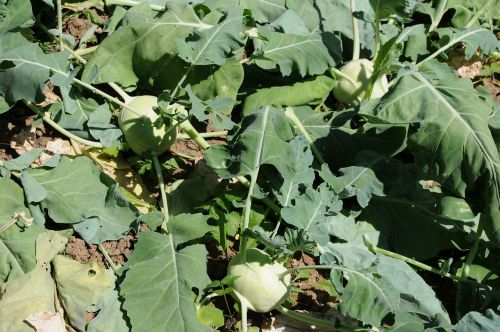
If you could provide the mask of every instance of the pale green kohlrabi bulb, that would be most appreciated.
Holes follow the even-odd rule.
[[[352,80],[352,82],[345,78],[343,78],[333,72],[331,73],[338,78],[337,85],[333,88],[333,93],[336,99],[341,102],[348,105],[357,105],[362,101],[365,96],[366,91],[370,82],[371,77],[373,73],[373,63],[367,59],[358,59],[349,62],[340,68],[340,71]],[[381,75],[374,84],[370,99],[381,98],[388,90],[388,82],[385,75]]]
[[[285,301],[289,297],[291,277],[288,273],[281,279],[281,275],[288,270],[281,264],[277,262],[273,262],[270,256],[266,253],[256,248],[246,250],[246,262],[244,262],[241,253],[234,257],[230,262],[228,268],[228,276],[238,277],[233,281],[233,295],[240,303],[245,304],[251,310],[262,313],[271,311]]]
[[[140,155],[149,150],[159,155],[168,150],[175,141],[177,132],[175,129],[170,131],[167,136],[167,126],[163,124],[158,127],[154,124],[159,116],[152,108],[157,106],[157,97],[146,95],[135,97],[126,104],[131,107],[133,111],[128,108],[122,109],[119,119],[119,125],[124,135],[126,141],[129,146],[135,153]]]

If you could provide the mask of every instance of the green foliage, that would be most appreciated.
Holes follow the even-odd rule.
[[[35,169],[30,171],[31,175],[38,184],[45,189],[46,195],[41,201],[41,206],[48,210],[48,214],[55,222],[63,224],[72,224],[76,231],[86,240],[91,243],[100,243],[106,240],[118,239],[130,229],[130,225],[137,218],[137,213],[130,203],[123,198],[115,183],[87,158],[82,157],[72,160],[63,156],[59,165],[51,170]],[[92,193],[86,200],[81,199],[81,192]]]
[[[500,244],[500,159],[492,136],[488,128],[487,117],[492,109],[472,87],[470,80],[457,78],[455,73],[446,66],[435,62],[431,62],[422,66],[422,71],[408,71],[379,103],[366,103],[361,112],[372,122],[395,123],[420,123],[419,131],[411,135],[409,149],[414,155],[418,163],[425,167],[428,172],[437,177],[438,182],[456,194],[467,199],[470,204],[476,204],[482,210],[485,226],[491,239]],[[479,200],[466,197],[466,187],[468,192],[477,192]],[[408,104],[412,104],[412,107],[403,107]],[[453,89],[453,94],[446,93]]]
[[[154,330],[163,331],[169,329],[176,331],[210,331],[207,327],[201,325],[196,316],[196,310],[191,298],[191,287],[201,290],[210,282],[206,273],[206,249],[201,245],[195,245],[187,247],[176,252],[174,248],[174,244],[171,236],[150,232],[140,234],[134,253],[129,257],[125,278],[120,286],[120,293],[124,299],[123,307],[126,311],[131,323],[136,331],[149,331]],[[145,320],[145,316],[151,317]]]

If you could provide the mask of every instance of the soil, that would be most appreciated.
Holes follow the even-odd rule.
[[[92,25],[92,24],[89,20],[80,18],[78,17],[71,17],[63,22],[63,29],[64,33],[74,36],[77,42],[82,38],[85,33]]]
[[[34,148],[46,148],[48,144],[54,141],[61,136],[49,127],[47,127],[42,124],[36,127],[32,127],[33,122],[37,117],[31,111],[19,106],[15,106],[8,112],[0,115],[0,160],[10,160],[16,158],[20,155]]]
[[[90,261],[97,262],[100,266],[108,268],[110,266],[99,249],[97,245],[89,245],[83,240],[75,236],[71,236],[66,246],[66,253],[75,260],[81,263],[86,263]],[[127,235],[120,239],[115,241],[107,241],[102,244],[112,261],[116,265],[121,265],[125,263],[133,248],[136,241],[136,237],[132,235]]]
[[[496,102],[500,102],[500,80],[494,77],[490,77],[492,78],[483,78],[481,81],[482,85],[489,91],[493,98]]]
[[[294,304],[294,309],[304,309],[313,312],[325,312],[336,306],[335,299],[330,296],[325,290],[315,284],[329,279],[328,275],[324,275],[325,272],[312,269],[311,268],[308,280],[300,280],[299,284],[302,291],[299,293],[292,293],[292,301]],[[314,265],[318,264],[314,258],[304,253],[300,253],[289,263],[289,268]]]

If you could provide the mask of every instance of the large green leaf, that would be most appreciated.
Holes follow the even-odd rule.
[[[401,311],[409,313],[428,322],[434,320],[436,315],[443,323],[449,323],[448,315],[432,289],[409,265],[402,261],[384,256],[371,254],[362,243],[361,235],[366,232],[360,228],[356,240],[346,243],[331,243],[324,247],[324,252],[321,257],[321,262],[325,264],[341,264],[348,269],[338,268],[331,272],[335,287],[342,293],[342,300],[339,308],[342,313],[380,327],[380,321],[387,313]],[[342,283],[342,278],[349,276],[346,287]]]
[[[433,257],[439,252],[453,247],[453,243],[464,243],[464,238],[477,224],[468,204],[462,199],[432,192],[424,186],[430,187],[434,182],[421,173],[414,164],[404,164],[391,158],[383,158],[369,154],[359,154],[363,159],[370,160],[371,167],[383,183],[385,196],[373,196],[368,206],[361,211],[360,220],[365,220],[371,224],[384,235],[388,243],[388,248],[404,255],[418,259],[424,259]],[[437,181],[435,185],[439,188]],[[423,237],[426,241],[422,242]]]
[[[179,214],[170,218],[169,220],[168,227],[169,232],[173,234],[174,244],[176,246],[194,240],[202,238],[205,234],[213,230],[216,226],[208,224],[209,216],[198,213],[196,214]]]
[[[299,195],[299,186],[305,185],[311,187],[315,178],[315,174],[312,165],[314,159],[309,144],[303,136],[298,136],[291,141],[291,147],[288,160],[290,164],[294,165],[295,173],[291,176],[279,180],[274,177],[270,177],[270,182],[277,182],[276,185],[275,195],[282,207],[286,207],[290,205],[293,199]]]
[[[293,12],[297,14],[300,18],[309,31],[309,32],[313,32],[320,28],[320,16],[318,12],[315,7],[315,0],[287,0],[286,4],[289,9],[293,10]],[[289,22],[292,24],[295,22]]]
[[[37,160],[43,152],[44,148],[35,148],[31,150],[12,160],[0,161],[0,167],[3,167],[10,171],[21,171],[31,166],[31,164]]]
[[[260,89],[246,98],[244,104],[243,111],[246,116],[264,105],[294,106],[311,104],[316,105],[324,101],[332,90],[335,82],[334,80],[326,76],[318,76],[313,79],[296,83],[291,86],[279,86]]]
[[[398,16],[399,17],[406,18],[411,15],[414,4],[412,1],[406,0],[369,0],[371,6],[372,6],[374,14],[374,21],[380,22],[381,20],[393,18]]]
[[[135,250],[129,258],[128,264],[129,268],[126,272],[124,281],[120,284],[120,293],[124,300],[123,306],[135,331],[142,332],[159,331],[185,332],[198,331],[211,331],[208,327],[203,326],[197,319],[195,306],[193,302],[191,289],[196,288],[201,291],[209,282],[206,270],[206,249],[201,245],[194,245],[175,252],[172,236],[158,233],[148,232],[139,234]]]
[[[289,206],[285,207],[281,210],[281,216],[285,222],[305,231],[309,238],[321,245],[327,244],[329,240],[330,229],[334,223],[335,217],[333,214],[338,214],[342,207],[342,203],[334,193],[326,185],[322,185],[315,190],[311,188],[307,188],[305,193],[295,198],[293,203]]]
[[[164,71],[169,64],[179,62],[175,58],[177,53],[176,38],[185,38],[195,29],[208,29],[212,26],[201,21],[190,5],[172,4],[169,10],[156,20],[127,26],[120,28],[102,42],[87,64],[82,75],[83,80],[93,79],[94,83],[116,82],[124,86],[135,86],[139,80],[146,82],[153,76],[161,76],[169,73]],[[97,68],[97,75],[94,74]]]
[[[285,4],[285,0],[240,0],[240,6],[251,10],[253,16],[258,22],[263,23],[268,23],[273,21],[281,15],[286,9]]]
[[[218,24],[208,29],[197,31],[185,41],[181,39],[176,40],[179,52],[179,56],[184,60],[194,65],[212,65],[210,64],[222,65],[227,57],[236,50],[241,48],[244,41],[241,37],[243,28],[243,19],[241,10],[234,9],[229,11],[227,17]]]
[[[0,62],[3,68],[0,72],[0,94],[3,95],[8,103],[13,103],[19,100],[40,101],[44,100],[43,90],[47,81],[50,79],[54,84],[59,85],[65,84],[68,74],[69,65],[67,61],[69,53],[64,52],[44,54],[42,50],[38,45],[27,42],[21,34],[14,33],[10,33],[6,35],[2,35],[2,43],[0,43]]]
[[[490,54],[500,48],[500,44],[494,33],[487,29],[480,27],[474,27],[466,29],[442,28],[436,30],[440,37],[440,46],[445,47],[450,47],[460,42],[464,43],[466,45],[465,52],[465,58],[469,59],[480,49],[482,54]]]
[[[485,332],[493,332],[497,331],[500,327],[500,315],[492,310],[490,309],[486,311],[485,315],[482,315],[478,312],[470,312],[465,315],[452,329],[453,332],[466,332],[470,331]]]
[[[389,287],[384,287],[382,278],[368,268],[359,267],[351,268],[348,263],[341,262],[346,267],[336,267],[331,270],[331,280],[336,290],[340,295],[342,300],[339,306],[339,311],[343,314],[357,319],[361,321],[365,324],[371,324],[380,327],[382,319],[396,308],[393,289]],[[322,256],[322,264],[330,264],[336,262],[331,256],[339,256],[335,249],[327,246],[325,252]],[[344,253],[344,255],[351,255],[357,252],[351,250],[350,253]]]
[[[327,32],[339,32],[346,37],[353,40],[352,15],[350,4],[350,0],[340,0],[336,1],[328,0],[315,0],[315,6],[317,7],[320,14],[321,20],[322,31]],[[374,47],[374,31],[373,24],[369,22],[358,20],[361,47],[372,51]],[[356,7],[356,11],[362,11],[364,16],[374,16],[373,10],[368,0],[355,0]]]
[[[356,196],[358,203],[362,208],[366,207],[373,195],[381,196],[385,196],[383,183],[381,183],[374,172],[370,167],[381,159],[379,159],[362,166],[351,166],[339,169],[339,171],[342,175],[338,177],[334,176],[326,164],[323,164],[321,170],[322,176],[326,181],[342,199]]]
[[[238,91],[243,81],[244,75],[242,64],[236,58],[230,58],[223,65],[215,69],[210,67],[210,75],[207,77],[191,85],[193,92],[202,100],[208,100],[217,96],[221,97],[225,97],[236,100],[237,98]],[[203,77],[201,74],[199,78]]]
[[[419,163],[441,183],[447,189],[465,198],[472,204],[477,204],[483,213],[484,225],[491,239],[500,244],[500,157],[488,126],[488,117],[492,110],[489,105],[474,88],[469,79],[458,79],[455,72],[450,70],[448,66],[432,61],[423,65],[421,71],[411,71],[404,75],[391,90],[380,102],[365,103],[362,107],[362,112],[371,122],[399,124],[420,123],[420,129],[410,136],[410,149]]]
[[[0,34],[9,31],[18,30],[25,27],[32,25],[33,21],[33,16],[32,11],[31,4],[29,0],[5,0],[0,3]]]
[[[208,165],[214,169],[221,178],[230,178],[241,175],[250,175],[262,165],[266,164],[273,165],[285,178],[294,174],[293,167],[287,163],[287,155],[286,151],[291,148],[287,142],[293,138],[293,134],[292,129],[286,117],[282,111],[276,108],[269,106],[264,106],[255,112],[245,117],[238,132],[232,137],[229,146],[212,146],[206,151],[205,156]]]
[[[334,65],[334,62],[322,40],[321,36],[317,33],[312,33],[306,36],[300,35],[294,35],[271,31],[265,27],[258,30],[265,38],[265,40],[255,40],[255,55],[252,56],[258,66],[264,69],[279,69],[283,76],[289,76],[294,71],[300,73],[301,76],[323,74],[329,66]]]
[[[31,173],[33,177],[47,192],[47,196],[41,203],[43,208],[47,209],[50,217],[57,223],[72,224],[85,240],[92,243],[99,243],[106,240],[116,240],[128,231],[132,222],[136,219],[137,213],[130,203],[121,195],[116,184],[86,157],[80,157],[72,160],[64,156],[58,166],[52,169],[32,169]]]
[[[384,155],[393,155],[401,151],[406,146],[406,136],[407,130],[405,125],[376,125],[368,124],[354,130],[351,125],[356,118],[356,111],[348,110],[341,112],[317,112],[309,107],[294,107],[294,111],[323,157],[332,169],[349,166],[353,164],[358,153],[364,150],[371,150]]]

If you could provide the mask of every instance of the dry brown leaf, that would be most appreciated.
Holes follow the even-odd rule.
[[[471,78],[478,76],[482,69],[483,65],[481,61],[475,61],[473,62],[465,62],[462,66],[457,69],[457,72],[460,77]]]
[[[48,141],[45,147],[45,150],[40,157],[34,164],[37,166],[39,166],[43,164],[50,159],[56,154],[67,155],[74,155],[73,151],[72,151],[70,142],[66,140],[60,138],[56,138],[56,139],[52,141]]]
[[[66,332],[64,321],[63,321],[58,313],[50,312],[41,312],[37,313],[34,313],[30,315],[25,319],[28,323],[34,327],[37,332]]]

